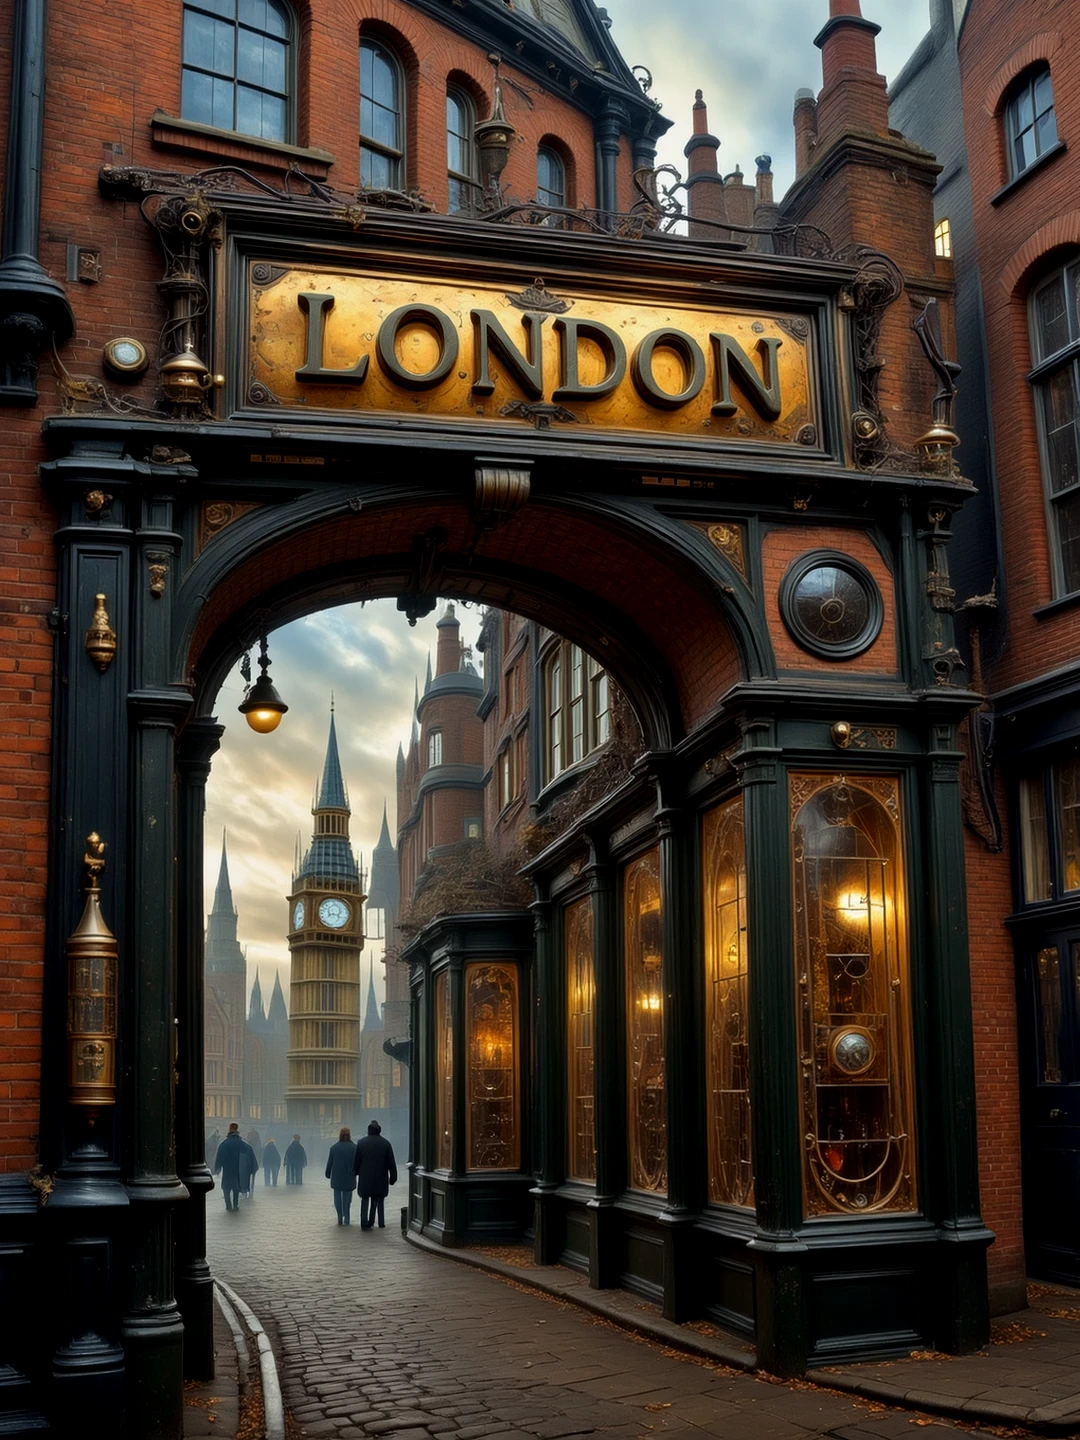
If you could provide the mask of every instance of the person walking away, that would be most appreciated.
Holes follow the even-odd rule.
[[[360,1196],[360,1221],[362,1229],[371,1229],[377,1220],[379,1228],[385,1228],[384,1202],[390,1187],[397,1182],[397,1170],[393,1149],[389,1141],[382,1137],[380,1123],[372,1119],[368,1126],[368,1134],[356,1144],[355,1166]]]
[[[342,1127],[339,1133],[339,1140],[329,1149],[325,1173],[331,1184],[339,1225],[349,1225],[352,1195],[355,1189],[355,1160],[356,1146],[351,1139],[351,1133],[348,1127]]]
[[[250,1147],[240,1137],[238,1125],[232,1122],[225,1137],[218,1146],[213,1165],[213,1174],[221,1174],[221,1185],[227,1211],[237,1211],[239,1196],[247,1164],[246,1152],[250,1152]]]
[[[262,1158],[264,1174],[264,1185],[276,1187],[278,1182],[278,1177],[281,1165],[281,1156],[274,1140],[271,1136],[264,1149]]]
[[[301,1138],[299,1134],[295,1134],[292,1141],[286,1150],[284,1160],[286,1171],[286,1184],[303,1185],[303,1171],[307,1164],[306,1152],[301,1143]]]

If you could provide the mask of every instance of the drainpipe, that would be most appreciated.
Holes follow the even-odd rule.
[[[2,228],[0,240],[0,405],[34,406],[37,402],[38,355],[51,343],[65,341],[74,331],[74,321],[69,301],[61,285],[46,274],[38,260],[45,98],[46,0],[15,0],[10,95],[10,109]]]

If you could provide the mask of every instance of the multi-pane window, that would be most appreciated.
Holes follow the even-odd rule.
[[[592,900],[587,897],[568,906],[565,912],[565,934],[567,1006],[568,1114],[568,1173],[571,1178],[588,1183],[596,1182],[594,1017],[596,984],[595,978],[594,931]]]
[[[183,17],[181,115],[190,121],[282,143],[291,139],[290,94],[292,12],[280,0],[184,0]]]
[[[1065,759],[1041,772],[1024,778],[1020,785],[1020,815],[1023,903],[1034,904],[1080,893],[1080,758]]]
[[[1016,177],[1032,165],[1038,157],[1054,146],[1058,141],[1050,69],[1045,65],[1027,72],[1017,83],[1010,94],[1005,111],[1005,129],[1010,177]]]
[[[667,1186],[667,1124],[663,1002],[664,994],[659,850],[653,849],[629,866],[624,875],[624,965],[627,1031],[626,1037],[629,1187],[636,1190],[665,1193]]]
[[[952,248],[951,225],[947,217],[937,222],[934,228],[934,235],[935,255],[940,258],[952,258]]]
[[[555,150],[547,146],[541,146],[538,152],[537,169],[537,199],[544,205],[555,207],[564,207],[567,202],[566,169],[563,160]]]
[[[428,740],[428,767],[433,768],[442,764],[443,750],[441,730],[431,731]]]
[[[475,121],[474,108],[468,96],[460,89],[450,88],[446,98],[447,160],[449,182],[449,213],[472,209],[475,189],[476,164],[473,133]]]
[[[577,646],[563,640],[545,660],[543,675],[544,709],[546,726],[545,747],[545,784],[607,741],[610,734],[610,703],[608,677],[603,668]]]
[[[498,780],[498,797],[500,810],[510,803],[516,793],[514,770],[514,750],[512,745],[508,744],[497,758],[496,765]]]
[[[404,75],[396,57],[385,45],[366,39],[360,43],[360,164],[362,189],[403,189],[404,149]]]
[[[1078,316],[1078,291],[1080,287],[1080,260],[1075,260],[1055,271],[1035,289],[1029,302],[1035,367],[1031,375],[1041,432],[1043,469],[1048,498],[1052,548],[1057,593],[1068,594],[1080,590],[1080,320]]]

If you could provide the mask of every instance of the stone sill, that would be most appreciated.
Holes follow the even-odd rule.
[[[152,143],[157,147],[183,151],[222,162],[273,170],[284,173],[291,169],[299,169],[316,179],[325,180],[335,159],[332,153],[316,148],[308,148],[264,140],[170,116],[159,110],[152,115],[150,122]]]
[[[996,206],[1000,204],[1037,172],[1055,157],[1064,153],[1067,147],[1064,141],[1058,140],[1055,144],[1038,156],[1033,162],[994,193],[990,198],[990,204]]]

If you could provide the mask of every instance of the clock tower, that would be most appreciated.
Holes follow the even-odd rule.
[[[361,1101],[359,1068],[361,1013],[360,956],[364,943],[362,908],[364,900],[362,876],[349,839],[350,808],[341,769],[332,707],[329,738],[321,780],[313,808],[314,830],[309,848],[297,862],[288,903],[288,938],[291,960],[287,1104],[290,1126],[305,1136],[336,1137],[341,1125],[356,1126]]]

